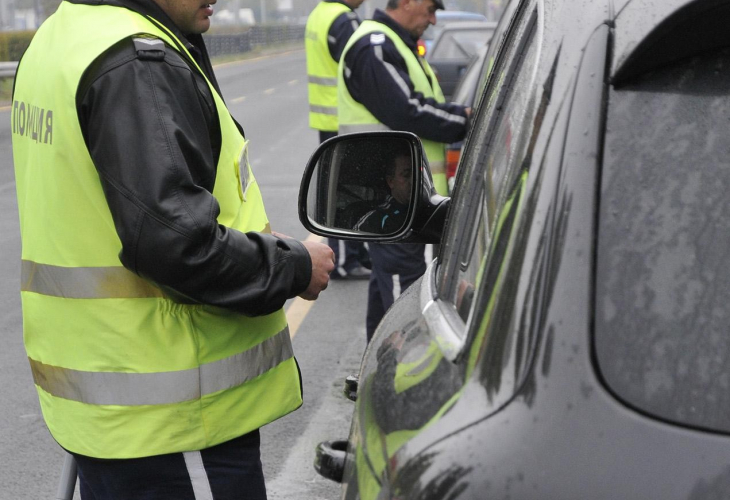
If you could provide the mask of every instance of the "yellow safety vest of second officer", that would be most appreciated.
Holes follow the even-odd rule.
[[[337,2],[327,2],[321,1],[312,12],[308,18],[305,30],[305,44],[308,80],[309,112],[309,121],[310,127],[317,130],[334,132],[338,131],[337,108],[337,72],[338,62],[331,56],[328,43],[328,33],[334,21],[342,14],[352,12],[348,6]]]
[[[177,50],[193,69],[202,73],[179,40],[155,21],[124,8],[62,2],[57,12],[46,21],[37,32],[18,69],[12,111],[12,134],[22,241],[21,295],[23,311],[24,341],[45,420],[56,442],[70,451],[98,458],[129,458],[204,449],[245,434],[298,408],[302,402],[299,376],[283,311],[256,318],[201,304],[187,305],[170,300],[161,289],[122,267],[118,256],[121,246],[97,173],[82,136],[75,101],[77,87],[85,69],[105,50],[124,38],[145,36],[166,42],[166,50]],[[217,108],[222,140],[213,193],[220,205],[219,224],[241,232],[269,230],[261,196],[247,160],[245,140],[213,86],[208,83]]]

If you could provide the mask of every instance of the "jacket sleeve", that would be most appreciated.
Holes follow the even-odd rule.
[[[455,142],[463,139],[467,131],[467,119],[465,107],[452,103],[439,103],[416,91],[408,73],[406,63],[393,43],[383,35],[374,34],[364,37],[351,47],[345,57],[345,83],[352,97],[363,105],[382,123],[392,129],[412,132],[422,138],[445,143]]]
[[[77,94],[77,107],[83,133],[96,168],[122,245],[120,260],[125,267],[156,284],[174,296],[178,295],[198,303],[222,307],[247,315],[268,314],[282,307],[286,301],[307,289],[311,275],[311,258],[301,242],[254,232],[245,234],[218,224],[219,205],[212,194],[220,144],[220,133],[215,105],[207,85],[201,76],[191,70],[176,52],[168,48],[163,60],[141,60],[129,40],[115,46],[87,71]]]
[[[360,20],[357,14],[353,11],[346,12],[337,17],[332,24],[328,33],[328,46],[330,54],[335,61],[339,62],[342,54],[347,43],[354,32],[359,26]]]

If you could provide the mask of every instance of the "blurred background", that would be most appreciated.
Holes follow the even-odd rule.
[[[278,23],[291,24],[304,24],[308,15],[320,0],[217,0],[213,20],[213,28],[221,26],[248,26],[256,24]],[[0,0],[0,31],[23,30],[34,30],[50,15],[56,10],[61,0]],[[490,20],[497,20],[506,0],[446,0],[445,4],[448,10],[460,10],[482,13]],[[366,0],[358,11],[362,18],[368,18],[376,8],[384,8],[387,0]]]

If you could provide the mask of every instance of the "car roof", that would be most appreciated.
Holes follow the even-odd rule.
[[[480,19],[487,20],[486,16],[482,14],[474,12],[464,11],[460,11],[438,10],[436,13],[437,22],[442,20],[447,21],[454,19]]]

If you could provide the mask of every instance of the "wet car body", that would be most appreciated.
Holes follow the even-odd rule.
[[[722,196],[730,181],[717,175],[715,188],[701,170],[722,170],[730,151],[709,136],[724,128],[730,63],[729,2],[712,0],[629,0],[578,2],[551,0],[514,0],[518,5],[504,22],[509,24],[466,144],[439,255],[426,272],[390,309],[364,354],[343,479],[344,499],[553,499],[690,500],[730,498],[730,415],[724,394],[730,386],[726,306],[730,280],[721,256],[703,255],[704,245],[726,247],[728,204]]]

